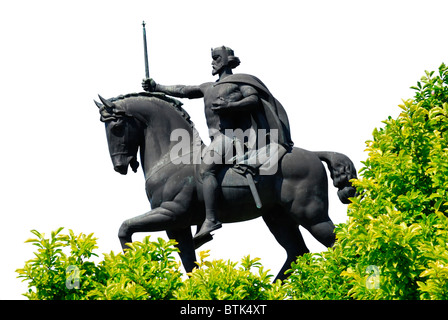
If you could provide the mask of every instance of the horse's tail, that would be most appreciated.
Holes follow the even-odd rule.
[[[333,184],[338,190],[337,194],[341,202],[345,204],[349,204],[350,202],[349,198],[356,196],[356,190],[349,181],[358,177],[357,176],[356,170],[352,161],[345,155],[340,153],[327,151],[317,151],[319,152],[314,152],[319,158],[322,161],[326,163],[330,172],[330,175],[333,181]]]

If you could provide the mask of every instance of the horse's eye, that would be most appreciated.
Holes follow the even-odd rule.
[[[111,129],[114,134],[120,136],[118,135],[122,135],[124,132],[124,124],[122,123],[118,123],[114,125],[112,129]]]

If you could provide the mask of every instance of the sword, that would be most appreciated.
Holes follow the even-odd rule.
[[[255,202],[257,208],[260,209],[262,206],[261,200],[260,198],[257,190],[252,176],[250,172],[246,172],[245,176],[247,180],[250,189]],[[237,154],[243,155],[243,149],[241,145],[241,142],[236,138],[238,137],[233,137],[234,144],[237,152]]]
[[[142,24],[143,28],[143,35],[144,51],[145,69],[145,73],[146,79],[149,79],[150,75],[149,73],[148,58],[147,43],[146,34],[146,30],[145,26],[146,24],[144,20]]]

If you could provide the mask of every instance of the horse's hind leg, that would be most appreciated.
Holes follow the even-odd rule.
[[[291,268],[291,263],[295,261],[297,257],[309,252],[308,248],[307,248],[297,224],[292,218],[281,212],[273,212],[268,215],[263,216],[263,218],[268,227],[280,245],[286,250],[287,258],[283,266],[274,281],[278,279],[283,280],[287,277],[284,272]]]
[[[331,247],[333,246],[336,239],[334,231],[335,227],[333,223],[329,218],[327,221],[323,221],[308,225],[303,225],[318,241],[327,247]]]
[[[303,213],[303,219],[301,219],[301,225],[309,231],[314,238],[327,247],[332,247],[336,239],[334,231],[335,227],[328,215],[328,200],[325,198],[316,196],[310,201],[302,207]]]

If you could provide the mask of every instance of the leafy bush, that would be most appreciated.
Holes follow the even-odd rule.
[[[189,275],[190,276],[178,290],[175,294],[176,298],[182,300],[276,300],[284,298],[284,293],[281,289],[281,282],[271,283],[271,277],[259,262],[259,258],[252,259],[248,256],[242,259],[241,267],[237,268],[237,263],[221,260],[205,261],[205,258],[209,256],[208,251],[200,252],[200,261],[197,263],[199,268],[195,268]],[[251,268],[259,269],[257,274],[251,273]]]
[[[336,227],[337,240],[334,247],[319,255],[308,254],[299,258],[290,271],[291,275],[285,285],[291,298],[364,299],[448,299],[448,223],[446,217],[448,210],[448,68],[442,64],[437,75],[430,71],[417,83],[415,99],[406,101],[399,107],[403,110],[397,119],[388,118],[384,121],[385,127],[373,131],[373,140],[367,141],[368,158],[360,172],[362,178],[353,181],[359,193],[348,207],[348,221]]]
[[[88,299],[123,300],[165,300],[172,299],[174,290],[178,288],[182,284],[180,266],[171,253],[179,251],[174,247],[175,241],[169,241],[167,242],[160,238],[155,242],[150,242],[149,237],[145,237],[142,242],[135,242],[128,244],[131,249],[117,255],[112,252],[104,255],[104,260],[98,265],[96,288],[88,294]]]
[[[248,256],[242,260],[240,268],[236,268],[237,263],[229,261],[204,261],[209,252],[201,252],[198,267],[189,274],[190,278],[183,282],[179,264],[172,254],[178,252],[173,241],[165,241],[160,238],[153,243],[148,236],[141,241],[128,244],[130,248],[124,253],[114,253],[104,254],[104,259],[97,264],[87,260],[92,256],[98,256],[92,252],[96,248],[96,238],[82,234],[75,236],[71,229],[68,236],[60,234],[63,227],[51,233],[50,239],[46,239],[44,235],[33,229],[32,233],[38,238],[26,240],[39,247],[35,259],[28,260],[23,269],[17,269],[20,278],[28,281],[29,291],[23,295],[33,300],[125,300],[212,299],[244,299],[248,300],[261,299],[280,299],[284,297],[280,281],[272,285],[269,273],[262,268],[258,258],[252,259]],[[258,274],[251,273],[251,269],[258,269]]]
[[[51,237],[45,240],[44,235],[35,230],[30,231],[38,238],[32,238],[25,241],[34,244],[38,249],[34,259],[27,261],[23,269],[18,269],[19,277],[29,281],[29,291],[23,295],[32,300],[75,300],[82,299],[90,290],[94,288],[94,281],[97,269],[93,262],[85,261],[91,257],[97,255],[91,252],[96,248],[96,238],[91,234],[87,236],[82,233],[76,237],[70,229],[69,235],[61,235],[62,227],[51,233]],[[75,282],[77,278],[82,278],[82,286]],[[70,254],[63,253],[63,249],[70,248]],[[74,290],[68,289],[76,287],[80,289]],[[35,290],[31,290],[34,286]]]
[[[51,239],[46,239],[44,235],[35,230],[31,231],[39,238],[26,240],[39,247],[35,259],[27,261],[23,269],[18,269],[19,277],[28,280],[29,292],[23,295],[33,300],[60,300],[115,299],[126,300],[155,299],[159,300],[173,298],[173,291],[182,284],[180,267],[171,253],[178,251],[174,246],[174,241],[167,242],[160,238],[155,242],[150,242],[148,237],[144,238],[142,242],[133,242],[125,253],[113,254],[104,254],[104,260],[97,265],[93,262],[85,260],[93,256],[98,256],[91,251],[97,248],[96,241],[92,234],[87,236],[83,234],[75,236],[71,229],[68,235],[61,235],[62,228],[51,233]],[[63,253],[64,249],[70,248],[70,253]]]

